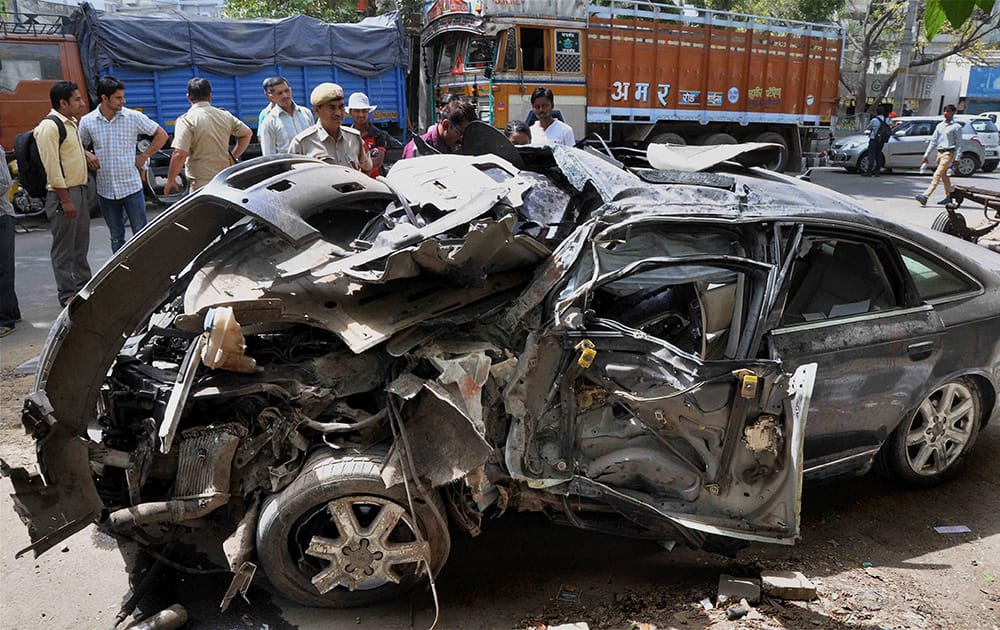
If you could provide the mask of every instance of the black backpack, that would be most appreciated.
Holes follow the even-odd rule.
[[[879,121],[879,125],[875,133],[875,140],[881,144],[885,144],[889,139],[891,135],[891,126],[886,122],[884,118],[880,117],[876,119]]]
[[[32,130],[19,134],[15,137],[14,148],[17,165],[19,186],[27,192],[30,197],[42,198],[46,196],[47,177]],[[65,126],[61,119],[54,115],[50,115],[45,118],[53,121],[58,128],[60,145],[65,141],[67,134]]]

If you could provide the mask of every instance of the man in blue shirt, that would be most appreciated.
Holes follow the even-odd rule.
[[[287,153],[292,138],[314,124],[314,118],[311,110],[294,102],[292,96],[292,91],[286,79],[282,77],[270,77],[264,81],[264,89],[273,105],[269,112],[261,119],[257,132],[263,156],[283,153]]]
[[[867,128],[869,137],[868,156],[867,169],[860,174],[865,177],[878,177],[885,163],[883,148],[891,134],[891,127],[886,114],[886,109],[884,105],[879,105],[877,109],[878,113],[871,121]]]
[[[92,145],[99,166],[97,170],[97,185],[98,203],[110,233],[112,254],[125,243],[124,215],[128,216],[133,236],[145,226],[147,221],[142,183],[139,172],[145,167],[147,160],[165,144],[167,137],[165,130],[143,113],[125,107],[125,84],[112,76],[100,77],[97,83],[97,94],[102,102],[98,108],[83,117],[80,123],[80,140],[84,146]],[[152,136],[152,140],[142,153],[136,154],[136,143],[140,135]]]
[[[960,143],[962,124],[952,120],[956,111],[956,105],[949,104],[944,107],[944,120],[937,125],[922,159],[921,166],[929,162],[932,155],[936,150],[936,167],[930,184],[923,194],[915,194],[915,199],[924,207],[940,181],[943,183],[946,196],[939,204],[946,204],[950,201],[952,188],[948,170],[953,162]]]

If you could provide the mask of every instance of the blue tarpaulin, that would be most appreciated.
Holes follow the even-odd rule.
[[[88,84],[93,90],[100,68],[123,67],[144,70],[162,70],[192,66],[223,75],[238,76],[274,66],[335,66],[362,76],[376,76],[389,69],[408,66],[408,44],[399,12],[365,19],[355,24],[331,24],[303,15],[277,20],[235,20],[187,16],[177,12],[156,12],[139,15],[97,12],[89,3],[83,3],[71,18]]]

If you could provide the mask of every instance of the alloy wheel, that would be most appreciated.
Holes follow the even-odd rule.
[[[907,462],[915,474],[925,476],[939,475],[949,468],[961,455],[972,436],[977,418],[976,400],[970,388],[959,382],[950,382],[937,389],[922,402],[911,421],[906,437],[905,448]]]

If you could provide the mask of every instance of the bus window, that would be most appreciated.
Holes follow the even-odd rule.
[[[490,39],[470,39],[468,47],[468,51],[465,63],[465,68],[479,68],[492,67],[495,63],[495,53],[494,40]]]
[[[520,28],[521,43],[522,67],[525,72],[539,72],[546,71],[546,63],[547,57],[545,48],[546,36],[546,29],[528,28]]]

